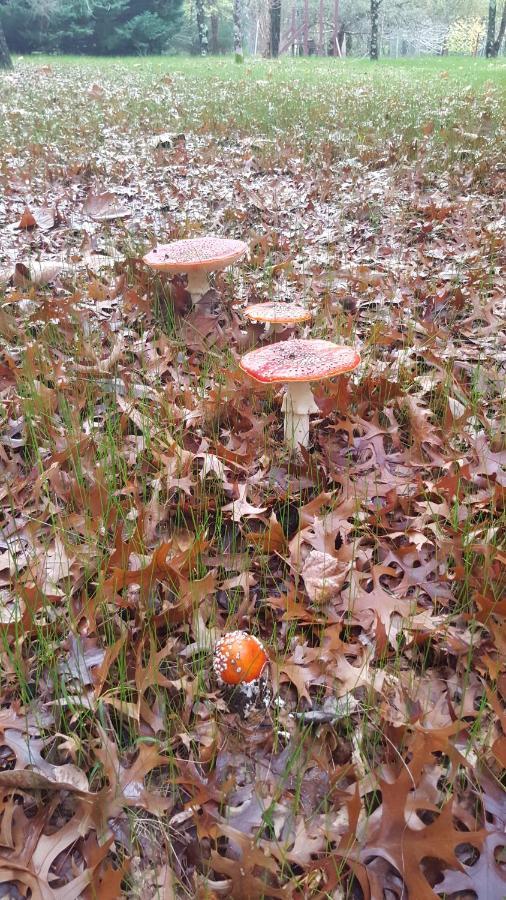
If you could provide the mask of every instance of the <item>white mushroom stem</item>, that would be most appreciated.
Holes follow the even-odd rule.
[[[284,423],[284,438],[289,449],[293,452],[298,449],[299,445],[305,448],[309,447],[309,439],[310,415],[319,411],[314,399],[310,384],[306,382],[292,382],[286,384],[282,407],[285,416]]]
[[[272,334],[280,334],[287,330],[287,328],[294,327],[295,323],[281,323],[265,322],[264,331],[265,335]]]
[[[200,269],[189,271],[187,277],[187,289],[191,296],[193,305],[194,304],[198,303],[202,296],[210,290],[210,286],[207,272]]]

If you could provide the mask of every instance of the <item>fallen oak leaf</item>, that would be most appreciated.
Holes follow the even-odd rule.
[[[343,696],[362,686],[370,687],[379,692],[381,691],[386,674],[384,670],[375,670],[371,668],[372,660],[372,656],[365,656],[360,666],[353,666],[343,654],[337,658],[332,674],[343,684],[339,687],[338,696]]]
[[[94,82],[90,87],[87,92],[87,96],[91,99],[100,100],[105,96],[105,89],[100,85]]]
[[[367,867],[356,860],[353,854],[344,850],[341,854],[337,851],[321,860],[317,860],[310,863],[306,870],[308,875],[314,872],[322,873],[325,878],[324,891],[317,895],[311,894],[317,900],[322,900],[330,896],[340,896],[332,892],[337,888],[340,892],[344,877],[343,867],[348,866],[357,880],[362,891],[363,900],[370,900],[371,896]],[[293,900],[305,900],[306,894],[297,893],[293,895]]]
[[[295,588],[291,588],[289,593],[276,597],[269,597],[262,601],[269,608],[276,608],[283,611],[282,618],[283,621],[300,621],[312,624],[326,624],[326,617],[313,609],[308,609],[303,603],[298,600]]]
[[[142,645],[139,646],[135,675],[135,683],[140,699],[149,687],[170,687],[172,682],[160,673],[159,669],[160,665],[173,651],[176,640],[171,638],[162,649],[156,652],[153,642],[150,649],[150,656],[145,666],[142,665]]]
[[[384,589],[379,580],[381,575],[386,574],[397,575],[396,571],[387,567],[377,565],[373,567],[372,577],[373,581],[373,587],[372,591],[367,591],[362,587],[361,580],[370,579],[370,575],[361,573],[354,569],[350,571],[348,581],[342,591],[336,609],[348,611],[353,620],[363,625],[367,616],[373,622],[376,616],[381,622],[390,642],[395,646],[396,632],[392,627],[391,618],[397,613],[404,619],[408,619],[415,604],[411,598],[401,597]]]
[[[408,895],[420,900],[436,900],[437,895],[431,888],[422,871],[421,863],[425,858],[435,857],[442,862],[446,862],[451,869],[462,871],[462,867],[455,853],[456,848],[464,843],[480,849],[486,836],[486,830],[472,832],[457,830],[453,824],[453,800],[449,801],[441,810],[438,817],[430,824],[421,828],[412,828],[405,822],[404,811],[401,801],[402,797],[396,784],[390,785],[381,779],[379,784],[383,799],[383,809],[380,826],[375,840],[368,842],[363,852],[364,858],[377,855],[383,856],[394,865],[403,878],[408,890]],[[393,805],[402,810],[402,822],[397,813],[392,816]]]
[[[257,582],[255,577],[248,571],[244,571],[237,576],[223,581],[222,585],[222,589],[226,591],[231,591],[237,589],[241,589],[247,598],[249,598],[250,592],[250,588],[254,586]]]
[[[262,552],[270,554],[276,553],[281,554],[286,551],[287,541],[283,530],[274,513],[272,513],[269,520],[267,528],[261,531],[246,530],[244,535],[247,541]]]
[[[97,726],[99,737],[94,749],[96,758],[102,765],[108,784],[97,796],[107,818],[118,815],[124,807],[144,808],[158,816],[173,807],[173,801],[169,798],[153,793],[146,788],[144,782],[145,776],[155,768],[171,765],[170,759],[160,754],[157,745],[144,743],[140,745],[137,757],[130,767],[124,766],[120,759],[117,746],[100,726]]]
[[[14,807],[11,833],[13,840],[12,847],[3,849],[0,868],[0,883],[18,883],[30,891],[30,896],[39,900],[78,900],[91,882],[92,870],[86,867],[83,871],[76,858],[72,857],[71,878],[63,887],[53,888],[55,878],[53,868],[58,857],[64,852],[73,857],[72,848],[88,832],[91,813],[84,805],[80,806],[69,821],[61,828],[49,834],[43,832],[55,809],[56,799],[52,802],[43,805],[35,817],[30,818],[26,816],[22,805],[18,804]]]
[[[94,668],[92,672],[92,678],[94,686],[95,696],[97,700],[101,693],[106,680],[109,674],[110,667],[115,661],[119,655],[124,645],[127,638],[127,633],[124,633],[116,642],[105,651],[104,657],[100,665]]]
[[[323,604],[338,596],[347,579],[351,563],[342,561],[320,550],[311,550],[304,562],[301,572],[307,594],[314,603]]]
[[[119,202],[117,196],[111,192],[105,192],[96,195],[89,194],[83,206],[83,212],[96,221],[103,222],[111,221],[118,218],[124,218],[131,215],[131,211]]]
[[[146,595],[157,580],[168,579],[171,584],[177,585],[180,578],[179,574],[171,564],[167,562],[167,557],[172,548],[172,541],[163,543],[155,550],[149,563],[145,566],[135,570],[129,570],[113,567],[110,578],[104,584],[104,592],[107,596],[111,591],[118,592],[128,585],[135,584],[139,585],[142,592]]]
[[[26,287],[32,284],[40,285],[50,283],[61,273],[64,268],[64,263],[57,259],[48,259],[44,261],[33,260],[25,262],[21,261],[16,263],[13,275],[13,280],[15,286]]]
[[[92,871],[93,875],[90,887],[91,896],[103,898],[103,900],[115,900],[122,897],[121,883],[129,869],[130,863],[128,857],[124,859],[121,868],[114,869],[110,863],[105,863],[110,849],[114,843],[113,835],[102,843],[98,843],[96,831],[91,831],[82,842],[82,852],[88,868]]]
[[[435,887],[436,894],[454,895],[468,893],[479,898],[501,898],[506,896],[506,874],[503,867],[499,864],[495,852],[505,847],[505,835],[500,832],[489,832],[486,836],[478,859],[467,864],[463,863],[459,872],[452,869],[444,869],[444,878]]]
[[[68,558],[65,547],[58,535],[55,540],[54,547],[43,556],[38,567],[37,580],[38,585],[44,594],[55,596],[63,596],[63,593],[58,586],[59,582],[71,574],[71,567],[73,560]]]
[[[248,488],[248,483],[236,484],[237,498],[230,503],[222,507],[222,512],[232,512],[232,521],[239,522],[244,517],[255,517],[265,513],[268,507],[255,507],[249,503],[246,496]]]
[[[25,585],[18,582],[15,585],[15,592],[20,598],[22,602],[20,620],[24,630],[28,634],[38,629],[39,627],[36,621],[36,614],[50,602],[60,600],[60,594],[44,594],[37,585]],[[6,623],[2,623],[1,627],[11,634],[17,634],[19,630],[20,624],[18,618],[14,616],[13,620]]]
[[[0,772],[0,783],[8,787],[12,785],[21,787],[24,781],[29,788],[31,782],[46,780],[48,787],[52,785],[56,788],[64,787],[69,790],[85,793],[89,792],[88,782],[83,771],[71,764],[56,766],[50,763],[42,756],[41,751],[45,748],[43,739],[9,728],[3,731],[3,746],[7,747],[15,757],[15,765],[13,769],[4,770]]]
[[[1,789],[26,790],[64,790],[74,792],[83,795],[90,795],[89,786],[85,773],[74,764],[64,764],[60,766],[53,766],[47,763],[44,771],[38,771],[36,767],[31,769],[20,769],[0,771],[0,785]]]
[[[381,807],[368,819],[366,836],[361,848],[360,856],[364,861],[373,856],[383,857],[396,868],[403,879],[409,896],[421,900],[436,900],[437,896],[424,875],[422,864],[426,858],[436,858],[453,870],[464,871],[455,851],[461,844],[469,844],[479,851],[487,834],[485,829],[474,831],[457,829],[454,824],[457,810],[452,798],[442,806],[437,817],[426,826],[419,817],[418,810],[427,809],[435,813],[437,808],[421,796],[416,798],[415,809],[409,804],[420,783],[425,768],[434,764],[434,754],[441,750],[455,757],[459,764],[462,759],[449,742],[449,735],[462,728],[462,723],[453,723],[447,729],[416,731],[409,748],[411,755],[410,763],[403,763],[398,776],[389,782],[386,776],[379,779],[378,784],[382,799]]]
[[[57,215],[55,210],[46,207],[35,209],[33,212],[27,207],[22,215],[17,227],[21,230],[29,230],[37,227],[46,232],[55,226],[57,219]]]
[[[195,454],[195,459],[202,458],[202,467],[199,473],[199,478],[203,481],[207,476],[211,475],[223,483],[225,487],[229,486],[227,481],[225,465],[223,463],[217,456],[211,453],[206,452]]]
[[[14,320],[5,310],[0,308],[0,336],[10,342],[19,337],[19,331]]]
[[[250,871],[246,872],[245,868],[238,861],[227,858],[212,850],[210,865],[212,869],[220,874],[227,876],[231,890],[228,894],[229,897],[239,897],[243,900],[264,900],[274,898],[287,898],[286,890],[276,888],[254,875]]]
[[[282,674],[286,676],[285,680],[289,680],[295,687],[300,699],[305,698],[311,705],[312,703],[308,688],[309,684],[317,679],[319,673],[313,671],[311,665],[299,665],[294,663],[286,662],[276,663],[272,663],[273,681],[274,685],[279,688]]]

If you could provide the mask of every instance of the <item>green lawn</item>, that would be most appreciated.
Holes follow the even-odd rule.
[[[368,61],[319,59],[250,60],[238,66],[232,60],[167,57],[126,60],[71,57],[40,57],[22,62],[28,83],[23,85],[23,96],[36,118],[32,124],[42,139],[54,140],[56,128],[61,144],[66,137],[63,119],[68,116],[68,126],[74,125],[76,139],[81,136],[92,142],[100,140],[91,115],[97,112],[82,93],[82,86],[91,79],[110,86],[115,102],[110,109],[101,109],[100,121],[103,127],[137,126],[142,134],[152,129],[190,129],[220,137],[233,133],[264,136],[309,145],[337,134],[344,153],[357,143],[397,138],[408,139],[427,121],[434,121],[438,128],[466,127],[470,132],[479,124],[482,99],[491,93],[487,102],[498,119],[503,115],[506,90],[506,65],[503,61],[469,60],[462,58],[440,58],[424,60],[382,61],[373,68]],[[53,65],[66,95],[58,97],[58,116],[52,114],[47,78],[32,77],[42,65]],[[159,84],[164,75],[174,76],[173,85]]]

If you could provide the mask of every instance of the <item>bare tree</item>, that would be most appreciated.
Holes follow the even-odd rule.
[[[273,58],[277,58],[279,54],[280,35],[281,27],[281,0],[270,0],[269,7],[270,29],[269,52],[269,56]]]
[[[371,22],[370,43],[369,54],[371,60],[377,61],[379,58],[379,13],[382,0],[371,0],[370,10]]]
[[[0,22],[0,69],[12,69],[12,62],[9,50],[7,44],[4,31],[2,26]]]
[[[219,50],[218,34],[219,30],[219,17],[217,11],[213,10],[210,15],[211,36],[210,43],[210,50],[211,54],[216,55],[218,54]]]
[[[319,26],[318,47],[318,51],[319,55],[324,55],[325,50],[324,49],[324,0],[320,0],[319,7]]]
[[[333,35],[333,56],[341,56],[341,52],[339,36],[339,0],[334,0],[334,12]]]
[[[308,56],[309,50],[309,4],[308,0],[304,0],[303,23],[303,48],[304,56]]]
[[[195,4],[198,38],[198,45],[200,56],[206,56],[208,52],[208,30],[205,13],[204,4],[204,0],[196,0]]]
[[[487,58],[494,58],[498,56],[506,29],[506,0],[505,0],[498,32],[496,38],[496,32],[497,0],[489,0],[488,15],[487,33],[485,54]]]

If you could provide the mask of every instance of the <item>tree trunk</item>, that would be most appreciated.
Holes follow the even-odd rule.
[[[308,0],[304,0],[304,13],[303,44],[303,52],[306,57],[309,55],[309,4]]]
[[[339,36],[339,0],[335,0],[334,5],[334,12],[333,35],[333,56],[341,56],[341,52]]]
[[[219,51],[218,35],[219,25],[219,18],[217,14],[213,13],[210,17],[211,31],[210,52],[214,55],[218,55]]]
[[[12,69],[13,67],[11,58],[10,54],[5,37],[2,25],[0,23],[0,69]]]
[[[291,18],[291,53],[292,57],[295,56],[296,32],[296,0],[294,0],[292,7]]]
[[[498,56],[506,30],[506,0],[505,0],[503,9],[498,33],[497,37],[493,42],[491,46],[490,53],[488,53],[488,34],[487,37],[487,55],[494,59]]]
[[[325,51],[324,36],[324,0],[320,0],[319,9],[319,31],[318,52],[320,56],[323,56]]]
[[[243,17],[242,0],[234,0],[233,9],[233,21],[234,43],[234,51],[236,63],[243,63],[243,34],[242,21]]]
[[[204,5],[204,0],[196,0],[196,13],[198,37],[198,48],[201,56],[206,56],[208,52],[208,30],[205,16]]]
[[[495,39],[496,16],[497,6],[497,0],[489,0],[486,46],[485,54],[488,59],[492,56],[492,50]]]
[[[279,53],[280,34],[281,26],[281,0],[270,0],[269,10],[270,24],[269,56],[273,58],[277,58]]]
[[[379,11],[381,0],[371,0],[371,4],[370,8],[371,12],[371,24],[370,47],[370,59],[376,62],[379,58]]]

